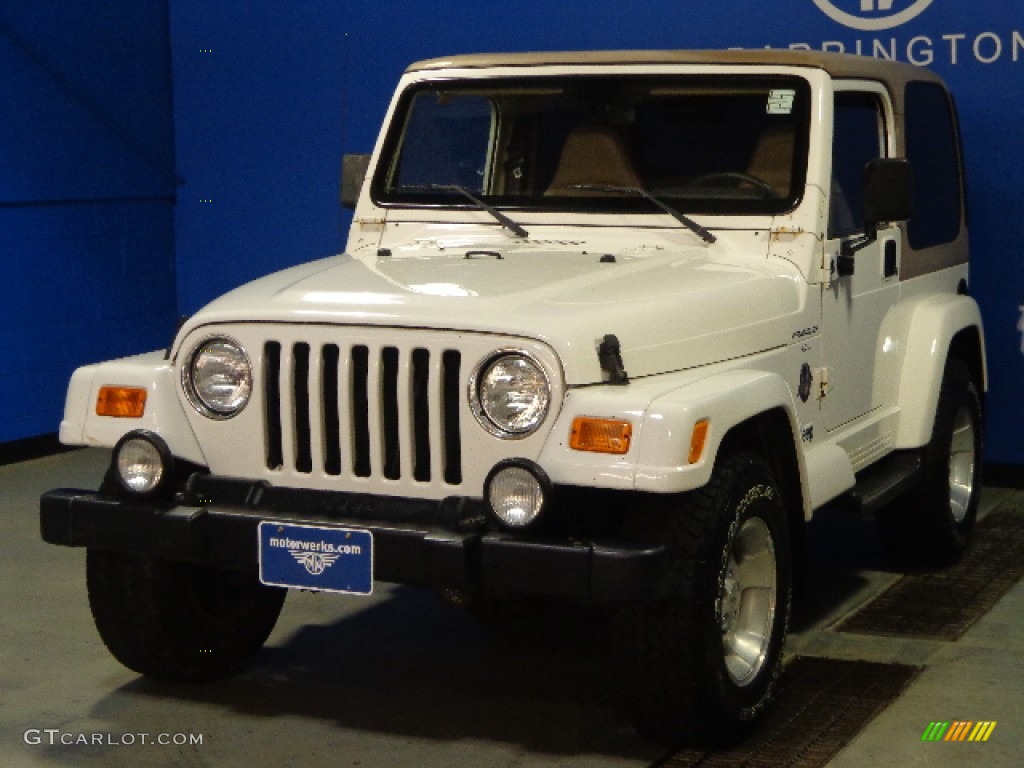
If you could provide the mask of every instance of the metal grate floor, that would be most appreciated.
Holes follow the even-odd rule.
[[[1024,574],[1024,493],[1016,493],[978,523],[972,545],[961,562],[944,571],[907,574],[857,613],[843,621],[836,629],[842,632],[951,641],[959,638],[1001,598]]]
[[[776,768],[782,766],[793,768],[814,768],[824,765],[900,693],[919,672],[920,668],[900,665],[801,657],[794,660],[784,669],[776,699],[760,726],[739,746],[718,750],[681,749],[655,763],[653,768]]]

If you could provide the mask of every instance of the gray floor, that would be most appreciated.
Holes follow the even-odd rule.
[[[0,718],[0,766],[215,766],[219,768],[298,765],[367,766],[647,766],[664,750],[634,735],[613,704],[602,663],[599,617],[585,612],[534,610],[498,626],[483,627],[426,590],[380,586],[372,598],[345,598],[293,592],[267,648],[243,676],[205,687],[175,686],[144,681],[115,663],[96,636],[86,602],[83,551],[43,545],[38,536],[37,501],[40,492],[57,486],[94,487],[107,461],[103,451],[81,451],[0,468]],[[788,653],[908,663],[927,667],[909,689],[833,760],[832,765],[1019,766],[1024,739],[1024,585],[1019,583],[957,643],[881,639],[832,632],[829,626],[899,577],[885,568],[869,525],[844,520],[816,522],[811,534],[814,545],[813,586],[789,644]],[[930,720],[998,720],[990,741],[983,744],[924,744],[919,740]],[[1011,491],[986,489],[983,502],[989,509]]]

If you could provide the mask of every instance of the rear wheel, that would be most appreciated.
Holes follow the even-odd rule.
[[[89,550],[87,554],[87,581],[89,600],[98,633],[114,657],[127,667],[142,674],[175,681],[206,681],[226,676],[240,669],[262,646],[276,624],[287,590],[261,585],[254,572],[224,570],[197,565],[171,562],[149,556]]]
[[[958,561],[966,548],[975,523],[980,496],[981,478],[983,418],[979,393],[966,365],[961,360],[949,359],[944,373],[931,440],[923,452],[923,475],[920,487],[878,515],[880,537],[893,558],[910,565],[932,567],[946,566]]]
[[[726,743],[741,737],[768,706],[779,674],[791,607],[792,581],[790,540],[785,510],[768,466],[754,454],[740,453],[719,462],[708,485],[685,496],[673,507],[643,514],[643,538],[667,544],[672,559],[666,595],[659,601],[633,605],[623,611],[619,631],[625,656],[626,689],[633,722],[639,732],[661,741]]]

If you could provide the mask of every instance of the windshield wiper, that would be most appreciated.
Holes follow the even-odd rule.
[[[399,189],[412,190],[445,191],[455,191],[469,200],[480,209],[488,213],[506,229],[512,232],[516,237],[525,238],[529,236],[527,230],[507,216],[462,186],[455,184],[430,184],[426,185],[416,185],[404,186]]]
[[[660,209],[674,218],[700,237],[703,241],[709,244],[715,243],[717,239],[713,233],[684,214],[668,205],[641,187],[589,184],[576,184],[569,188],[583,190],[637,195],[647,200]]]

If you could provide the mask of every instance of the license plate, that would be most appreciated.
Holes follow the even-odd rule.
[[[259,523],[259,561],[260,581],[267,585],[364,595],[371,595],[373,584],[373,534],[365,530],[264,522]]]

